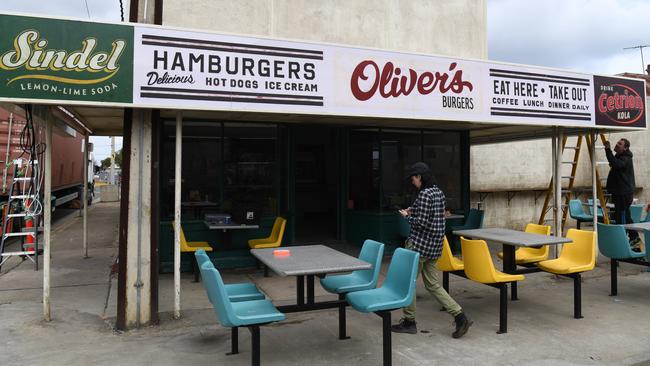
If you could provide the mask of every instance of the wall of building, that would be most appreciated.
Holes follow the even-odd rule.
[[[413,0],[409,1],[377,0],[350,1],[342,0],[315,1],[311,0],[197,0],[192,2],[192,8],[188,7],[188,2],[183,0],[164,0],[163,25],[241,34],[342,44],[392,50],[473,58],[487,58],[487,21],[485,0]]]
[[[532,191],[546,189],[552,175],[552,147],[550,139],[472,146],[470,171],[471,179],[471,201],[474,208],[480,200],[486,212],[484,222],[485,226],[495,226],[515,228],[523,228],[527,222],[537,222],[543,205],[544,193]],[[635,196],[641,203],[650,203],[650,170],[647,165],[650,160],[650,130],[636,132],[614,133],[604,135],[614,144],[622,137],[629,139],[631,144],[630,150],[634,153],[635,175],[637,190]],[[587,149],[581,151],[574,187],[591,188],[591,167]],[[596,161],[606,161],[604,150],[600,147],[596,152]],[[598,167],[600,177],[606,177],[609,170],[607,164]],[[562,160],[573,160],[573,150],[566,150]],[[575,146],[576,137],[570,137],[566,146]],[[570,175],[569,165],[565,165],[561,175]],[[570,226],[575,224],[574,220],[569,220]],[[596,146],[603,146],[599,139]],[[588,193],[579,198],[585,200]],[[527,189],[531,191],[520,192]],[[553,217],[550,212],[548,217]]]

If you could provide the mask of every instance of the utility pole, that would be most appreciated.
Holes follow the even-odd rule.
[[[624,48],[624,50],[635,49],[639,49],[641,54],[642,68],[642,75],[645,71],[645,67],[646,67],[644,60],[643,52],[643,48],[645,48],[650,47],[650,45],[639,45],[635,46],[629,47]]]
[[[113,135],[111,138],[111,161],[109,179],[109,184],[115,184],[115,138]]]

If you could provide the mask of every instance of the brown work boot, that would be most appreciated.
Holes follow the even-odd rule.
[[[402,318],[399,323],[391,326],[391,331],[397,333],[401,333],[416,334],[417,332],[417,328],[416,323],[414,320],[410,320],[406,318]]]
[[[466,316],[462,311],[460,314],[456,315],[454,321],[455,321],[456,329],[452,334],[453,339],[454,338],[459,338],[466,334],[469,328],[473,323],[473,321]]]

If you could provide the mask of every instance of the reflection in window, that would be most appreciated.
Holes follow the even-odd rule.
[[[226,123],[224,129],[224,179],[223,210],[228,212],[239,209],[238,205],[245,205],[262,212],[262,215],[275,215],[277,206],[275,178],[276,162],[276,141],[277,129],[276,125],[254,124],[244,124]]]
[[[349,181],[349,197],[348,208],[376,210],[393,210],[399,207],[408,207],[416,197],[417,193],[409,180],[405,179],[406,172],[413,163],[423,161],[431,167],[435,183],[445,194],[447,207],[457,210],[462,209],[460,133],[423,130],[374,129],[350,130]]]
[[[258,211],[262,215],[275,215],[277,210],[276,189],[276,138],[277,126],[265,124],[247,124],[183,121],[182,182],[181,198],[184,217],[202,218],[206,212],[229,212],[246,209]],[[173,218],[175,153],[175,121],[166,121],[164,125],[161,152],[161,200],[160,204],[162,218]]]
[[[355,209],[364,209],[375,210],[379,209],[379,129],[350,130],[349,143],[349,191],[348,208]]]
[[[381,157],[382,193],[381,197],[382,201],[382,208],[388,210],[393,210],[401,208],[409,207],[415,197],[415,190],[409,180],[405,179],[405,175],[409,167],[416,162],[421,161],[421,132],[418,130],[382,130],[381,136],[382,140],[381,142],[382,152]]]
[[[443,191],[446,197],[446,206],[455,210],[462,209],[461,190],[461,163],[460,134],[455,132],[445,132],[425,131],[423,137],[424,153],[424,157],[423,161],[431,167],[437,186]]]

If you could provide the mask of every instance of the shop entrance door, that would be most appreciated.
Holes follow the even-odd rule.
[[[337,229],[338,216],[337,212],[339,173],[339,150],[337,140],[337,129],[333,127],[321,126],[306,126],[302,127],[295,127],[295,148],[294,153],[295,167],[295,239],[298,244],[338,239]]]

